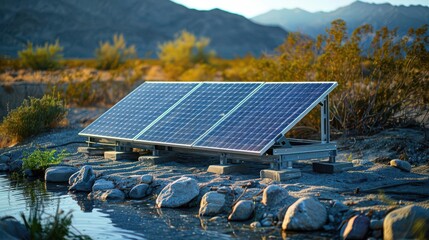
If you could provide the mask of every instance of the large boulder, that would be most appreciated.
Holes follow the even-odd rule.
[[[354,239],[365,239],[369,229],[370,224],[370,220],[367,216],[363,215],[358,215],[354,216],[348,220],[347,224],[344,225],[341,231],[341,235],[343,239],[351,240]]]
[[[69,190],[80,191],[86,192],[90,192],[95,181],[96,176],[91,166],[86,165],[81,168],[80,171],[77,172],[70,177],[69,182],[70,185]]]
[[[171,208],[183,206],[199,195],[199,187],[197,181],[191,178],[187,177],[181,177],[181,178],[171,183],[164,187],[156,199],[156,203],[157,207],[169,207]]]
[[[317,230],[321,228],[325,224],[327,217],[327,212],[325,206],[315,199],[308,197],[304,197],[306,198],[301,198],[291,205],[286,212],[283,222],[282,227],[285,230],[301,230],[306,231]]]
[[[4,217],[0,218],[0,239],[11,239],[9,240],[18,239],[30,239],[30,234],[26,227],[21,223],[13,217],[9,216]]]
[[[8,164],[9,164],[11,160],[11,158],[9,156],[5,155],[0,155],[0,165],[1,163]]]
[[[115,184],[111,181],[103,179],[99,179],[95,181],[92,187],[92,191],[102,191],[111,189],[115,188]]]
[[[255,207],[253,201],[249,200],[240,200],[234,207],[231,214],[229,215],[228,220],[233,221],[244,221],[249,219],[252,215],[254,211]]]
[[[200,205],[199,214],[201,216],[213,216],[218,214],[221,213],[225,204],[225,196],[226,195],[215,192],[211,191],[212,192],[208,192],[202,197]]]
[[[394,159],[390,161],[390,165],[399,169],[403,171],[410,172],[411,170],[411,166],[409,162],[397,159]]]
[[[384,239],[388,240],[393,239],[429,239],[429,210],[423,208],[415,205],[411,205],[393,211],[388,214],[385,218],[383,225],[383,233]]]
[[[132,199],[140,199],[146,196],[147,196],[147,192],[149,188],[149,185],[144,183],[143,183],[135,186],[131,189],[129,193],[129,197]]]
[[[14,172],[16,171],[20,171],[22,169],[23,161],[19,159],[14,161],[13,161],[9,163],[9,170]]]
[[[283,188],[277,185],[271,185],[264,189],[261,203],[271,208],[279,208],[283,207],[283,203],[287,200],[286,199],[289,195],[286,189]]]
[[[50,182],[68,182],[70,177],[70,176],[79,171],[79,169],[75,167],[71,166],[52,166],[54,167],[50,167],[45,170],[45,181]]]

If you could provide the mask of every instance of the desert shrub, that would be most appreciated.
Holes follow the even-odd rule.
[[[25,227],[29,230],[30,234],[30,239],[38,240],[47,239],[83,239],[81,240],[92,239],[88,236],[82,234],[76,230],[72,230],[72,220],[73,216],[71,210],[67,213],[59,209],[59,203],[57,209],[54,215],[47,214],[39,207],[39,203],[36,203],[36,205],[30,209],[28,217],[23,213],[21,213],[21,218],[23,219]]]
[[[56,69],[60,67],[60,60],[62,59],[62,55],[63,47],[61,47],[58,40],[53,44],[45,43],[45,46],[33,46],[33,43],[29,42],[24,50],[17,52],[22,65],[26,67],[32,68],[34,70],[51,70]]]
[[[38,170],[44,170],[53,165],[61,163],[64,158],[68,155],[65,150],[59,153],[58,154],[56,150],[44,150],[36,149],[36,150],[29,154],[27,153],[23,155],[25,155],[23,159],[23,169]]]
[[[198,38],[194,35],[186,31],[182,31],[174,40],[159,45],[159,49],[158,56],[160,60],[168,79],[176,80],[180,78],[180,76],[190,69],[195,67],[199,68],[197,71],[201,72],[200,64],[209,64],[210,60],[214,55],[214,52],[210,52],[207,50],[210,40],[204,37]]]
[[[99,47],[95,52],[97,64],[97,69],[105,70],[116,69],[123,64],[126,60],[134,58],[137,56],[135,46],[133,45],[127,47],[127,45],[123,35],[114,35],[112,44],[108,42],[100,42]]]
[[[63,102],[60,100],[58,95],[52,94],[46,94],[40,99],[31,97],[27,100],[24,100],[21,106],[9,112],[7,116],[5,116],[0,126],[0,135],[10,138],[16,141],[20,141],[28,137],[39,133],[56,126],[63,120],[67,112]]]
[[[198,64],[194,66],[194,67],[187,70],[179,77],[179,80],[188,81],[207,81],[214,80],[216,76],[216,69],[207,64]]]

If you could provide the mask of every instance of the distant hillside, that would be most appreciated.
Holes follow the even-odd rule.
[[[215,50],[218,55],[228,58],[248,54],[258,55],[265,51],[270,51],[282,43],[287,32],[279,27],[272,27],[259,25],[241,16],[219,10],[203,11],[193,10],[167,0],[0,0],[0,55],[16,56],[18,50],[22,49],[28,40],[38,44],[59,39],[65,50],[65,56],[75,58],[88,58],[94,56],[94,51],[100,41],[111,40],[115,33],[123,33],[127,43],[136,45],[138,53],[142,57],[155,56],[158,44],[174,38],[175,34],[185,29],[199,36],[205,36],[211,39],[210,47]]]
[[[330,12],[320,12],[312,13],[299,9],[291,9],[273,10],[261,15],[252,18],[252,20],[258,23],[270,25],[278,25],[289,31],[298,31],[306,34],[315,37],[319,34],[323,33],[333,20],[340,18],[346,21],[349,31],[351,31],[357,27],[367,23],[372,24],[376,30],[383,26],[387,26],[390,28],[398,27],[398,32],[403,35],[411,27],[419,27],[425,24],[429,24],[429,7],[419,6],[394,6],[390,4],[374,4],[357,1],[349,5]]]

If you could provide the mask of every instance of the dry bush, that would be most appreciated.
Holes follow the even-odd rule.
[[[103,70],[117,69],[119,67],[124,64],[126,60],[134,58],[137,56],[135,47],[134,45],[127,47],[126,42],[123,35],[114,35],[112,44],[108,42],[100,42],[99,47],[95,52],[97,64],[97,68]]]
[[[8,139],[12,142],[20,141],[28,137],[42,132],[46,130],[57,126],[64,118],[67,111],[64,105],[63,101],[61,101],[58,95],[52,95],[46,94],[41,99],[33,98],[24,101],[21,106],[9,112],[7,116],[3,120],[0,126],[0,134],[4,139]]]
[[[58,40],[53,44],[45,43],[45,46],[39,46],[33,47],[33,45],[30,41],[27,45],[27,48],[23,50],[18,52],[18,55],[22,65],[26,67],[32,68],[34,70],[49,70],[58,69],[60,66],[60,60],[62,60],[62,55],[63,47],[61,47]]]

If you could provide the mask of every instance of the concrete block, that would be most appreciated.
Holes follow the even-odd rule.
[[[242,169],[243,171],[243,166],[239,164],[232,164],[230,165],[210,165],[207,170],[207,172],[209,172],[217,174],[230,174],[234,172],[241,172]]]
[[[287,169],[279,170],[265,169],[260,171],[260,177],[263,178],[268,178],[277,181],[283,181],[287,180],[301,177],[301,171],[297,169]]]
[[[137,160],[139,156],[139,153],[137,152],[123,152],[111,151],[107,151],[105,152],[104,153],[104,157],[105,159],[116,160]]]
[[[90,147],[78,147],[78,151],[79,153],[83,153],[89,156],[103,156],[105,151],[109,151],[106,149]]]
[[[140,161],[147,163],[151,165],[156,165],[161,164],[172,161],[173,160],[173,156],[169,155],[165,156],[141,156],[137,159]]]
[[[348,162],[338,162],[334,163],[326,162],[315,162],[312,164],[313,170],[314,172],[323,173],[334,173],[346,171],[352,168],[353,168],[353,164]]]

